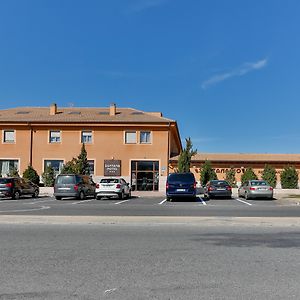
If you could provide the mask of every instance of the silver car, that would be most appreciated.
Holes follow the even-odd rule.
[[[238,197],[244,197],[245,199],[256,198],[265,198],[272,199],[273,197],[273,187],[270,186],[266,181],[262,180],[247,180],[238,190]]]
[[[104,178],[100,180],[99,184],[97,184],[96,189],[96,197],[97,199],[101,199],[103,197],[108,197],[108,198],[117,196],[119,199],[130,198],[131,196],[131,188],[129,184],[122,178]]]

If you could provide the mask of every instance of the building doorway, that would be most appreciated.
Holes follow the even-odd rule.
[[[132,161],[131,164],[131,182],[132,190],[145,191],[158,191],[159,185],[159,162],[157,161]]]

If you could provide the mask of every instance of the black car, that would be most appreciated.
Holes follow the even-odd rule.
[[[214,198],[218,197],[231,198],[232,196],[232,188],[228,182],[224,180],[212,180],[208,182],[204,188],[204,197],[209,198]]]
[[[166,188],[166,196],[168,201],[172,201],[172,198],[183,197],[195,198],[196,196],[196,181],[193,173],[172,173],[167,177]]]
[[[25,195],[29,195],[35,198],[38,197],[39,193],[39,189],[38,185],[35,184],[22,178],[16,177],[8,177],[6,178],[0,178],[0,197],[9,197],[13,199],[19,199],[21,196]]]
[[[64,197],[74,197],[81,200],[85,199],[88,196],[96,197],[96,185],[93,181],[91,177],[87,175],[69,174],[61,174],[56,177],[54,188],[54,195],[57,200],[61,200]]]

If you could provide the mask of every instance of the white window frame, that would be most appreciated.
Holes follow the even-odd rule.
[[[93,142],[93,131],[91,130],[85,130],[81,131],[81,143],[88,144],[92,144]],[[84,137],[88,137],[89,138],[90,136],[90,141],[89,139],[86,141],[84,141]],[[84,135],[85,134],[87,135]]]
[[[12,144],[16,142],[16,133],[14,129],[4,129],[3,132],[3,143],[6,144]],[[12,140],[8,140],[6,137],[7,132],[8,133],[12,133],[13,137],[13,139]]]
[[[61,131],[59,130],[50,130],[49,133],[49,143],[52,144],[61,143]],[[60,133],[56,136],[52,136],[52,133]],[[52,139],[52,138],[57,138],[53,140]]]
[[[152,142],[152,132],[150,131],[140,131],[140,144],[151,144]],[[149,135],[149,141],[142,141],[142,134],[144,133],[148,133]]]
[[[127,131],[125,131],[124,136],[124,140],[125,144],[137,144],[137,132],[132,130],[133,131],[129,130]],[[132,139],[132,141],[129,139],[128,138],[129,134],[133,134],[132,136],[132,138],[134,134],[134,142]]]

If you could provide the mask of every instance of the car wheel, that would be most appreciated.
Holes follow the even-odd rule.
[[[56,196],[55,199],[57,200],[61,200],[63,198],[59,196]]]
[[[36,190],[35,189],[34,194],[32,194],[33,199],[34,198],[38,198],[39,194],[39,192],[40,191]]]
[[[85,198],[84,192],[82,190],[79,194],[78,199],[80,200],[84,200]]]
[[[124,192],[123,191],[120,193],[119,194],[118,196],[120,200],[123,200],[124,198]]]
[[[12,199],[18,200],[19,198],[20,200],[20,193],[17,191],[16,190],[13,194]]]
[[[100,196],[96,196],[96,198],[97,200],[101,200],[103,198]]]
[[[247,200],[251,199],[250,198],[248,194],[249,193],[245,193],[244,198]]]
[[[130,190],[127,196],[128,199],[132,198],[131,197],[131,192]]]

